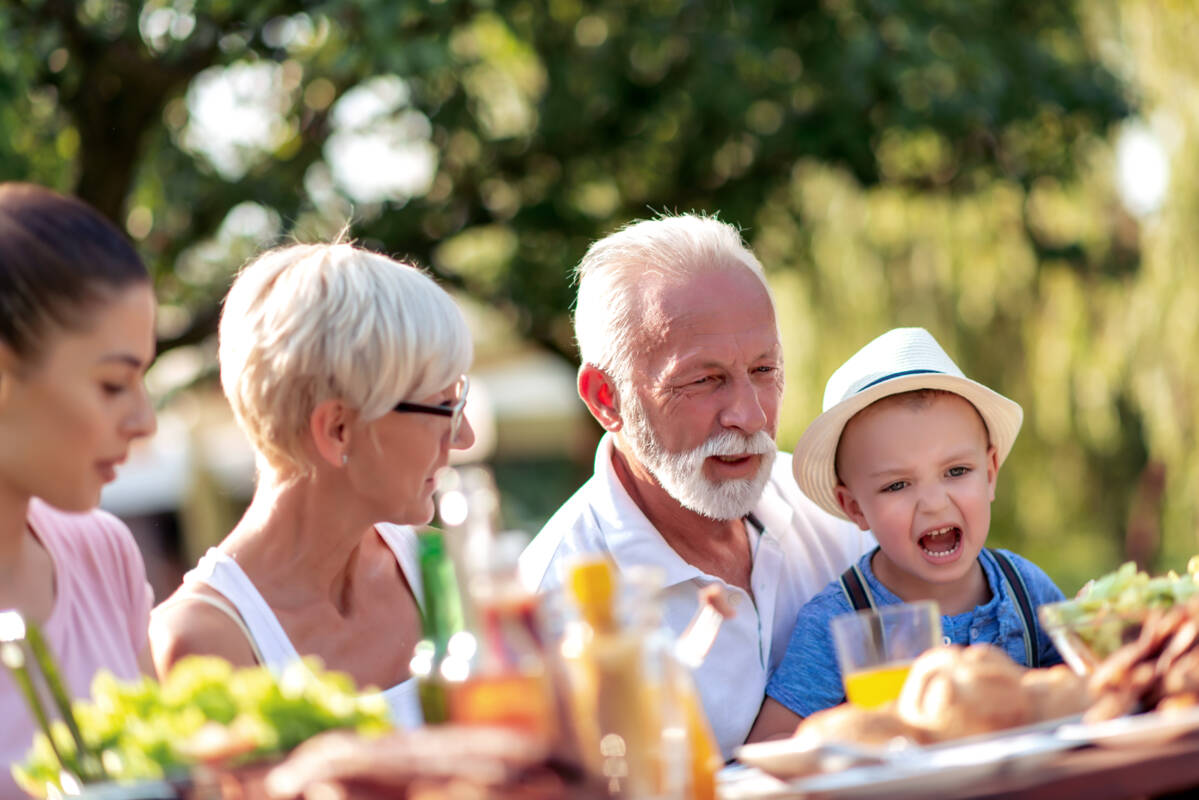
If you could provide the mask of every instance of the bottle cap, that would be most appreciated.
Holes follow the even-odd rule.
[[[615,590],[615,578],[612,566],[606,559],[593,558],[574,563],[569,570],[567,585],[569,594],[579,608],[584,617],[593,622],[597,621],[610,622],[612,618],[613,602]]]

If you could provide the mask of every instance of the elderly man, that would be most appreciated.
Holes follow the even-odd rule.
[[[667,584],[664,602],[665,622],[679,634],[697,609],[697,590],[716,582],[729,594],[737,614],[726,622],[696,678],[709,719],[726,758],[744,740],[761,706],[768,677],[784,653],[800,606],[874,544],[870,536],[820,510],[795,486],[788,454],[777,454],[774,440],[783,388],[782,355],[773,304],[761,266],[732,226],[704,216],[683,215],[638,222],[593,244],[580,264],[575,329],[582,356],[577,391],[606,432],[597,451],[594,475],[549,521],[521,556],[521,579],[531,588],[544,590],[561,584],[561,566],[575,553],[606,553],[621,570],[638,564],[661,567]]]

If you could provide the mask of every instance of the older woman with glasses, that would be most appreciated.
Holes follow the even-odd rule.
[[[447,463],[451,449],[470,447],[475,435],[463,414],[473,345],[462,315],[450,297],[419,270],[346,244],[290,246],[266,253],[242,269],[228,294],[220,325],[219,359],[222,386],[239,423],[256,450],[258,482],[251,504],[231,533],[187,574],[180,589],[152,613],[150,647],[160,674],[188,653],[216,654],[239,666],[261,663],[277,669],[301,656],[317,655],[328,667],[347,672],[361,685],[382,686],[397,725],[420,724],[420,711],[408,664],[421,631],[414,525],[426,524],[433,516],[434,475]]]

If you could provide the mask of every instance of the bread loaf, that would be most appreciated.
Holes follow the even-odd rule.
[[[898,717],[892,703],[878,708],[864,708],[845,703],[816,712],[802,721],[795,732],[796,737],[809,737],[815,742],[847,742],[871,746],[886,746],[897,738],[904,738],[916,743],[927,743],[927,735],[923,730],[910,726]]]
[[[1045,721],[1080,714],[1092,705],[1092,696],[1085,679],[1062,663],[1053,667],[1041,669],[1030,669],[1024,672],[1021,681],[1022,688],[1028,696],[1031,705],[1032,721]]]
[[[928,730],[938,741],[1005,729],[1034,721],[1033,705],[1020,682],[1025,671],[998,648],[988,645],[949,645],[928,650],[915,661],[899,698],[897,708],[900,718],[910,725]]]

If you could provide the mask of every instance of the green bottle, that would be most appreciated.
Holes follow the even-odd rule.
[[[443,533],[431,530],[418,534],[418,556],[423,587],[422,640],[416,647],[410,667],[411,673],[417,680],[420,700],[426,724],[439,724],[448,721],[448,702],[446,681],[442,668],[448,652],[451,638],[464,629],[461,602],[452,561],[447,555]]]

